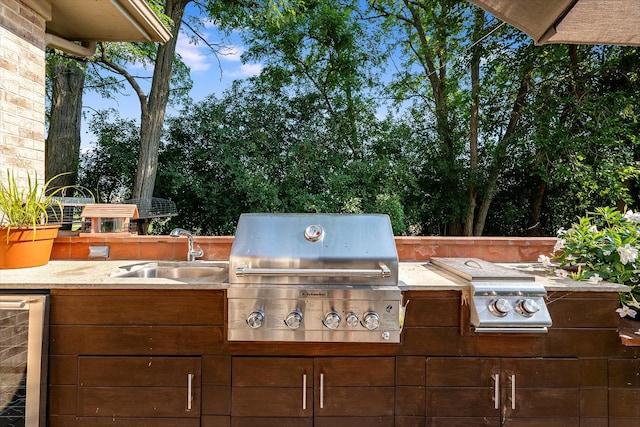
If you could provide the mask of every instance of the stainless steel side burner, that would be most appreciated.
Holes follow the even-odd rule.
[[[457,258],[432,258],[431,262],[444,270],[470,282],[471,295],[470,302],[470,320],[476,332],[527,333],[546,333],[552,323],[551,318],[545,303],[546,293],[544,286],[536,283],[534,276],[523,273],[479,259]]]
[[[401,292],[398,286],[398,258],[389,218],[385,215],[292,214],[243,214],[240,218],[230,257],[229,267],[228,310],[228,340],[233,341],[301,341],[326,342],[400,342],[399,316],[401,301]]]

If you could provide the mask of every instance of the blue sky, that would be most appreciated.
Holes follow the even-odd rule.
[[[235,80],[248,78],[259,74],[262,69],[261,63],[243,64],[240,58],[245,48],[238,34],[233,34],[225,40],[220,32],[212,25],[206,25],[201,33],[209,43],[221,46],[217,55],[204,43],[194,44],[190,42],[188,33],[182,32],[178,39],[176,51],[191,70],[193,85],[190,95],[194,101],[198,101],[211,94],[221,95],[224,90]],[[112,108],[116,109],[122,118],[132,118],[139,122],[140,112],[140,104],[133,91],[127,86],[127,93],[114,99],[104,99],[98,94],[91,92],[85,94],[83,100],[83,107],[85,115],[91,117],[93,110]],[[83,120],[81,137],[83,150],[89,148],[96,137],[89,132],[87,123]],[[129,70],[137,75],[151,75],[152,69],[146,70],[140,66],[135,66]],[[177,114],[170,107],[167,111],[168,115]]]

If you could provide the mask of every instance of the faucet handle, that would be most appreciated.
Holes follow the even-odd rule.
[[[196,245],[196,248],[198,249],[194,249],[191,251],[191,255],[194,257],[201,257],[204,255],[204,251],[202,249],[199,245]]]

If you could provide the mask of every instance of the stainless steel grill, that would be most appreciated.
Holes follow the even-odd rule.
[[[476,332],[489,332],[546,333],[552,322],[545,303],[546,293],[544,286],[536,283],[534,276],[523,273],[485,261],[479,259],[457,258],[432,258],[431,263],[465,280],[470,282],[470,320]]]
[[[395,342],[400,341],[399,307],[401,303],[401,294],[398,284],[398,258],[389,218],[385,215],[291,214],[243,214],[240,218],[230,257],[229,267],[228,310],[228,340],[233,341]]]

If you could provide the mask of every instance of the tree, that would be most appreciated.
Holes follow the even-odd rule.
[[[62,174],[56,182],[61,186],[72,186],[76,184],[79,160],[82,106],[82,95],[84,86],[86,65],[84,61],[67,58],[48,52],[47,57],[47,70],[48,80],[51,91],[48,120],[49,126],[45,146],[45,181]]]

